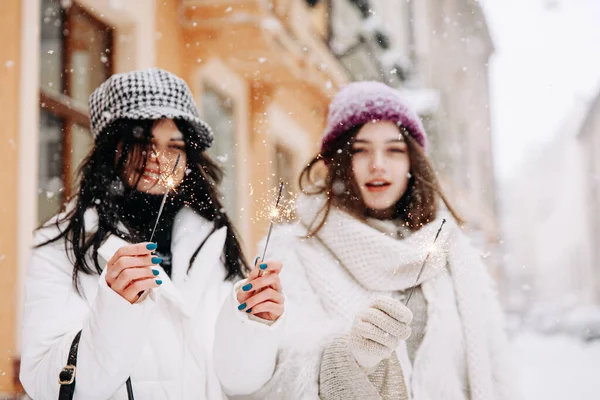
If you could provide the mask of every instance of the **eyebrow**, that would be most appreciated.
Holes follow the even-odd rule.
[[[387,140],[386,143],[405,143],[405,141],[403,137],[401,135],[399,138]],[[371,142],[372,141],[361,139],[357,139],[353,142],[356,144],[356,143],[361,144],[370,144]]]

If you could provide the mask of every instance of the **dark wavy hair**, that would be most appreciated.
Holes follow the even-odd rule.
[[[143,241],[135,233],[125,232],[120,228],[119,202],[125,201],[122,178],[129,165],[141,165],[145,168],[152,146],[152,129],[158,121],[152,120],[142,120],[120,119],[109,125],[97,136],[94,147],[79,167],[77,175],[79,182],[75,195],[64,205],[55,222],[60,232],[57,236],[37,246],[41,247],[65,238],[65,250],[74,265],[73,282],[75,288],[79,291],[78,279],[79,273],[90,274],[100,274],[102,270],[98,261],[98,249],[108,235],[115,234],[132,243]],[[248,268],[237,233],[221,204],[218,187],[223,177],[223,171],[210,157],[206,152],[200,151],[199,127],[192,123],[182,119],[174,119],[175,124],[184,137],[186,155],[187,159],[186,174],[177,191],[185,204],[207,220],[214,222],[213,232],[222,227],[227,227],[227,234],[223,256],[223,261],[227,271],[226,280],[241,277]],[[95,209],[99,217],[97,231],[88,231],[85,225],[84,215],[88,209]],[[189,262],[189,269],[206,240],[206,238],[194,252]],[[142,177],[138,173],[136,185]],[[51,223],[47,222],[39,230]]]
[[[368,210],[362,199],[361,193],[352,170],[352,147],[356,137],[363,125],[354,127],[327,146],[325,150],[313,158],[302,171],[299,178],[299,186],[302,192],[309,195],[326,194],[327,200],[307,233],[309,237],[318,233],[325,223],[332,206],[340,208],[361,220],[366,220]],[[401,219],[411,231],[416,231],[436,218],[439,206],[440,197],[450,212],[459,224],[463,222],[444,194],[433,168],[420,145],[404,128],[400,127],[400,132],[403,136],[407,145],[410,162],[410,176],[406,191],[395,205],[395,217]],[[327,167],[327,173],[323,184],[319,184],[314,178],[314,169],[323,162]]]

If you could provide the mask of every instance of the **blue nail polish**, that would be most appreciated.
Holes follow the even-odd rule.
[[[155,269],[152,269],[153,274],[154,276],[158,276],[159,275],[159,271]]]
[[[162,285],[163,281],[162,283],[162,280],[156,280],[156,284],[158,285]]]
[[[260,258],[260,256],[256,257],[256,258],[253,265],[256,266],[257,263]]]
[[[155,243],[150,243],[146,245],[146,248],[149,250],[156,250],[157,248],[157,244]]]
[[[263,270],[267,269],[267,264],[263,263],[261,264],[260,265],[260,269]]]
[[[250,291],[248,290],[252,289],[252,283],[251,285],[250,283],[242,287],[242,290],[245,291]]]
[[[160,257],[153,257],[151,261],[153,265],[154,264],[159,264],[164,260]]]
[[[247,304],[245,303],[243,303],[238,306],[238,310],[242,310],[246,308]]]
[[[245,312],[250,313],[251,313],[252,309],[253,308],[250,308]]]

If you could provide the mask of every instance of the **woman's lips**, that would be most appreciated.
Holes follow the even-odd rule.
[[[377,181],[372,181],[365,184],[366,189],[370,192],[375,192],[373,193],[382,192],[386,190],[390,187],[391,183],[386,181],[376,180]]]
[[[142,176],[143,179],[147,181],[154,182],[155,182],[161,179],[161,174],[155,171],[149,170],[145,170]]]

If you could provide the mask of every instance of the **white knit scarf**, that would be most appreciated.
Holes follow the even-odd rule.
[[[480,304],[483,298],[478,288],[485,278],[484,267],[453,220],[446,215],[447,223],[440,235],[419,281],[427,301],[428,317],[425,335],[415,357],[411,381],[413,399],[421,400],[463,400],[469,398],[475,400],[495,399],[489,348],[485,332],[485,322],[484,307]],[[325,224],[317,236],[325,247],[357,283],[373,295],[407,290],[413,286],[426,253],[430,249],[441,222],[441,217],[404,239],[398,240],[375,229],[332,206]],[[297,210],[301,223],[306,226],[312,226],[323,203],[324,199],[319,196],[303,196],[297,202]],[[352,319],[356,308],[351,306],[352,299],[341,299],[330,289],[323,288],[319,294],[324,305],[331,310],[335,310],[347,319]],[[308,266],[310,274],[320,274],[320,281],[341,282],[339,271],[325,270],[318,265]],[[466,380],[469,385],[468,389],[463,386]]]

